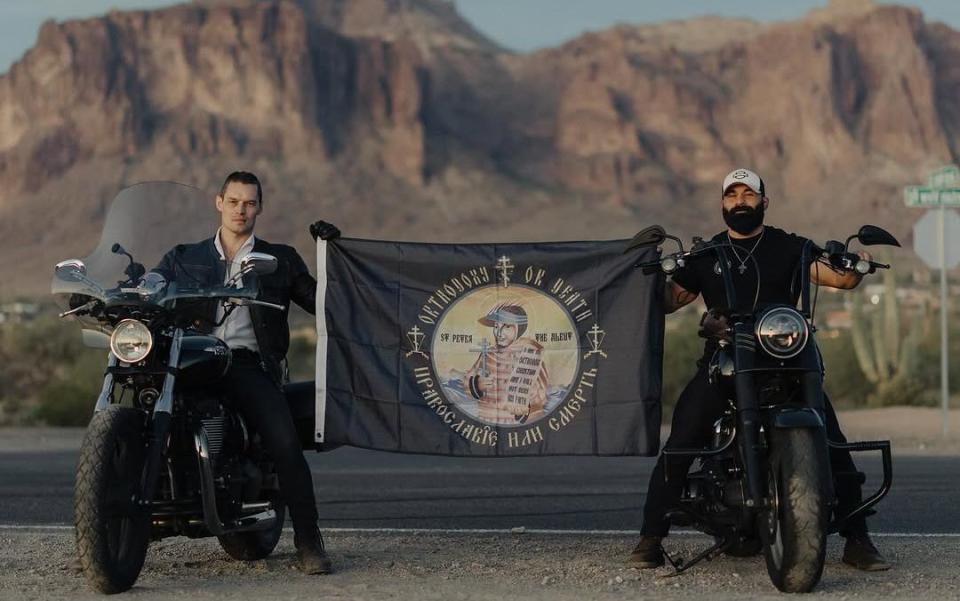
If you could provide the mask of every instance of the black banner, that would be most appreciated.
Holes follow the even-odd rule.
[[[642,274],[634,263],[655,258],[655,249],[642,247],[623,254],[627,241],[447,245],[340,239],[318,244],[317,440],[331,446],[339,444],[400,452],[479,456],[559,455],[656,455],[659,443],[663,334],[662,277]]]

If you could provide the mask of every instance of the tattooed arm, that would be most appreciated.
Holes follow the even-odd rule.
[[[827,262],[818,260],[812,263],[810,269],[811,283],[839,289],[852,289],[858,286],[864,276],[854,271],[839,271],[834,268]],[[857,253],[861,259],[871,260],[873,256],[863,250]]]
[[[692,302],[697,298],[698,294],[689,291],[673,281],[667,281],[664,288],[664,307],[665,313],[669,314]]]

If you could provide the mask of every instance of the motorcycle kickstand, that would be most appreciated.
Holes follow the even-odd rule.
[[[663,577],[676,577],[680,575],[705,559],[709,561],[727,549],[735,541],[732,539],[725,539],[716,543],[694,557],[689,562],[685,562],[683,558],[678,556],[675,560],[661,545],[661,550],[669,563],[673,567],[674,571]]]

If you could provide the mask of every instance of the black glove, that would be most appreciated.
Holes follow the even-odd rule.
[[[727,316],[716,310],[704,312],[701,318],[698,335],[703,338],[710,338],[729,341],[731,340],[731,332]]]
[[[325,240],[332,240],[340,237],[341,233],[337,227],[327,222],[321,220],[315,222],[309,226],[310,233],[314,240],[320,239]]]

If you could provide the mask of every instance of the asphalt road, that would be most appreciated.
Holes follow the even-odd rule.
[[[352,528],[516,528],[596,530],[635,530],[640,527],[642,506],[653,459],[643,458],[601,458],[581,457],[470,459],[392,454],[345,448],[324,454],[309,454],[323,527]],[[872,531],[894,533],[960,533],[960,461],[957,457],[894,456],[894,486],[870,522]],[[71,524],[72,489],[76,450],[39,452],[0,451],[0,524]],[[861,458],[859,463],[868,476],[868,484],[879,482],[881,470],[879,458]]]

